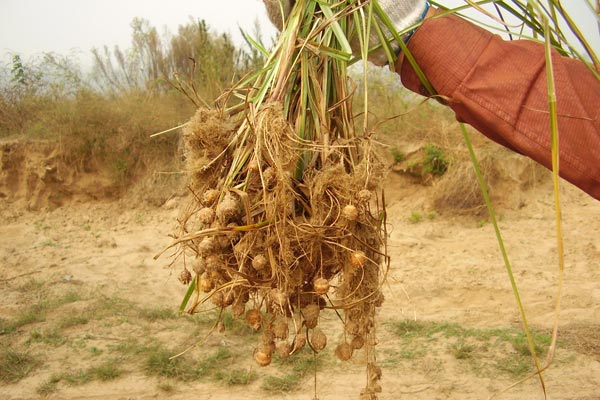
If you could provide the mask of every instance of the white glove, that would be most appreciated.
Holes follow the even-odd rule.
[[[379,5],[391,21],[397,32],[401,32],[407,28],[420,22],[424,19],[429,7],[429,3],[425,0],[378,0]],[[383,49],[369,53],[368,60],[376,65],[381,66],[387,64],[388,60]],[[380,44],[379,36],[375,33],[371,27],[370,47],[374,47]],[[403,34],[402,39],[406,44],[414,32],[414,30]],[[400,44],[393,42],[392,47],[397,54],[400,50]],[[392,36],[386,28],[383,33],[387,36]],[[380,22],[380,26],[384,26]]]
[[[423,20],[430,4],[425,0],[377,0],[380,6],[390,19],[398,32],[403,30]],[[283,23],[284,19],[288,16],[296,0],[263,0],[270,19],[279,30],[282,30]],[[375,64],[381,66],[385,65],[388,61],[384,51],[381,49],[370,53],[368,59]],[[371,47],[375,47],[380,43],[378,35],[372,27],[371,36],[369,42]],[[406,43],[413,32],[408,32],[403,35],[403,39]],[[398,53],[400,48],[400,44],[392,43],[393,49]],[[356,52],[359,47],[358,43],[354,42],[352,45]],[[386,28],[383,33],[387,36],[392,36]]]

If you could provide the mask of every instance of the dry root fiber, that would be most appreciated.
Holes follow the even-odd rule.
[[[290,125],[282,118],[280,105],[272,104],[256,116],[255,137],[244,140],[249,149],[236,147],[236,125],[217,110],[199,110],[185,130],[186,156],[192,178],[190,184],[194,199],[182,221],[177,254],[188,260],[179,276],[183,284],[192,283],[194,293],[186,311],[193,313],[207,300],[219,309],[231,308],[233,315],[243,316],[254,330],[264,332],[254,354],[255,361],[262,366],[269,365],[276,350],[283,358],[293,355],[307,343],[317,353],[332,342],[319,324],[322,313],[334,308],[344,327],[344,339],[336,345],[335,356],[344,361],[350,359],[355,351],[368,347],[371,353],[375,342],[375,311],[384,301],[380,289],[383,277],[381,264],[385,261],[382,230],[385,222],[377,187],[379,177],[371,172],[379,167],[370,154],[365,154],[362,164],[350,165],[342,154],[332,150],[324,165],[306,169],[302,181],[293,177],[301,158],[293,155],[300,153]],[[238,170],[234,180],[227,172],[233,169]],[[242,152],[243,163],[235,164]],[[215,133],[228,140],[214,139]],[[373,359],[368,370],[375,368]]]
[[[376,398],[381,372],[377,366],[374,349],[376,342],[375,310],[384,302],[381,287],[387,266],[385,251],[385,214],[383,198],[379,188],[382,166],[371,151],[370,131],[356,135],[352,122],[351,98],[343,62],[328,61],[326,56],[290,41],[281,41],[277,49],[281,62],[272,64],[275,72],[258,76],[251,89],[238,90],[233,97],[256,99],[231,108],[199,109],[184,130],[185,152],[191,177],[190,188],[194,198],[181,222],[181,229],[171,247],[176,249],[175,260],[183,260],[182,282],[190,285],[183,305],[189,313],[197,312],[202,304],[211,304],[222,310],[230,308],[233,315],[244,318],[253,329],[261,334],[253,358],[261,366],[269,365],[275,353],[284,358],[292,356],[306,346],[316,353],[332,345],[339,360],[347,360],[360,350],[367,355],[367,384],[360,398]],[[317,24],[310,34],[329,27],[315,2],[304,2],[308,7],[294,9],[300,20]],[[340,339],[323,329],[321,322],[325,312],[340,320],[344,333]],[[253,92],[263,78],[271,83],[265,100],[260,91]],[[327,103],[311,106],[316,114],[311,117],[306,101]],[[331,92],[325,96],[319,82],[329,85]],[[286,28],[298,36],[300,25]],[[334,36],[324,34],[323,39],[334,40]],[[303,91],[294,89],[303,84]]]

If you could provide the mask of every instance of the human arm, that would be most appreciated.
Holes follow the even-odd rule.
[[[456,16],[449,15],[438,17],[440,10],[433,10],[408,42],[408,49],[437,93],[445,98],[448,106],[456,113],[457,119],[470,125],[499,144],[530,157],[547,168],[551,168],[551,135],[544,45],[528,40],[507,41]],[[556,90],[559,134],[560,175],[600,201],[600,82],[583,62],[561,56],[553,50],[552,56]],[[411,90],[424,95],[428,95],[407,59],[401,55],[396,66],[404,85]]]
[[[440,16],[443,12],[432,7],[423,23],[408,40],[408,48],[434,89],[455,112],[458,120],[469,124],[499,144],[529,157],[548,168],[551,168],[551,135],[544,45],[523,39],[509,42],[455,15]],[[554,50],[552,55],[556,87],[559,135],[560,175],[600,201],[600,82],[583,62],[561,56]],[[412,25],[425,7],[425,0],[379,0],[380,4],[398,29]],[[423,95],[429,95],[403,54],[401,54],[396,65],[396,70],[407,88]],[[281,10],[286,17],[295,0],[264,0],[272,21],[277,25],[283,21]],[[380,66],[388,59],[379,51],[368,58]]]

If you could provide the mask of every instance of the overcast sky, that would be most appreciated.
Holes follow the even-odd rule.
[[[172,33],[176,33],[178,26],[189,22],[189,17],[206,20],[210,28],[217,32],[229,32],[239,44],[243,41],[238,26],[251,33],[256,19],[260,22],[266,39],[276,33],[269,23],[260,0],[87,0],[0,0],[0,53],[19,53],[27,56],[38,53],[52,51],[64,54],[79,52],[83,58],[87,57],[91,48],[118,45],[123,48],[129,47],[131,40],[131,22],[134,17],[141,17],[147,20],[162,33],[166,27]]]
[[[18,53],[26,57],[44,52],[57,52],[65,55],[72,53],[78,54],[83,63],[89,62],[89,50],[94,47],[118,45],[123,48],[128,48],[131,40],[131,32],[130,23],[134,17],[141,17],[147,20],[161,32],[166,28],[174,34],[177,30],[178,25],[188,22],[189,18],[204,19],[215,32],[229,32],[237,43],[242,42],[238,27],[252,33],[255,20],[260,22],[265,40],[276,34],[268,22],[261,0],[74,0],[0,0],[0,54]],[[567,0],[562,3],[571,10],[574,18],[593,41],[595,48],[600,50],[600,38],[594,17],[584,0]],[[442,0],[447,4],[460,4],[464,0]]]

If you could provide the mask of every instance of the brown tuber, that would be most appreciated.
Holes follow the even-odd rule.
[[[269,190],[273,188],[277,182],[278,176],[277,178],[277,173],[275,169],[271,167],[269,167],[265,169],[263,173],[264,187]]]
[[[266,352],[259,350],[257,350],[254,354],[255,361],[261,366],[267,366],[271,363],[272,357],[271,353]]]
[[[316,278],[313,283],[313,287],[315,291],[318,295],[323,295],[327,293],[328,293],[330,286],[329,282],[327,279],[323,278]]]
[[[221,308],[225,308],[233,303],[233,296],[231,292],[227,293],[223,293],[222,291],[217,291],[212,295],[211,299],[212,303]]]
[[[359,202],[364,204],[369,202],[371,198],[372,194],[371,193],[368,189],[363,189],[359,191],[357,195],[357,198]]]
[[[274,325],[273,330],[276,339],[286,340],[289,334],[289,327],[287,321],[283,320],[280,320]]]
[[[289,358],[291,351],[292,353],[292,348],[290,344],[286,342],[282,342],[277,348],[277,351],[279,355],[282,360]]]
[[[353,349],[351,345],[345,342],[343,342],[338,345],[335,350],[335,354],[339,360],[343,361],[347,361],[351,358],[353,353]]]
[[[200,257],[196,259],[193,265],[193,269],[194,271],[197,275],[201,275],[205,272],[206,268],[206,264],[204,259],[201,257]]]
[[[209,189],[204,192],[204,193],[201,201],[204,206],[210,206],[216,202],[220,194],[221,193],[217,190],[213,189]]]
[[[364,346],[365,342],[364,338],[361,336],[356,336],[352,339],[351,344],[352,348],[356,350],[360,349]]]
[[[192,276],[188,269],[184,269],[180,274],[178,278],[181,283],[185,285],[186,285],[191,282],[192,278]]]
[[[304,323],[307,328],[312,329],[316,327],[318,323],[319,313],[320,313],[320,309],[319,305],[315,304],[310,304],[302,309],[302,313],[304,318]]]
[[[219,220],[223,223],[229,223],[239,215],[241,211],[241,206],[238,200],[230,193],[227,193],[224,197],[220,203],[216,207],[216,215]]]
[[[317,328],[315,328],[312,333],[311,340],[311,344],[313,348],[315,351],[319,351],[325,348],[327,344],[327,338],[326,336],[321,329]]]
[[[284,292],[279,289],[270,289],[270,297],[271,299],[277,306],[282,307],[286,307],[288,302],[288,295]]]
[[[350,256],[350,261],[352,266],[357,269],[361,268],[365,265],[367,258],[364,252],[360,251],[354,251]]]
[[[291,352],[289,353],[292,354],[298,352],[305,346],[306,342],[306,340],[304,336],[296,335],[293,342],[293,347]]]
[[[203,292],[207,293],[211,292],[214,288],[215,287],[215,283],[214,281],[207,272],[206,272],[201,275],[200,282],[201,287],[203,291]]]
[[[205,259],[205,266],[207,271],[213,272],[221,270],[222,263],[220,257],[216,254],[209,254]]]
[[[348,205],[347,205],[343,208],[342,213],[345,219],[349,221],[356,221],[358,218],[359,214],[358,210],[355,205],[350,204]]]
[[[204,237],[200,242],[198,245],[198,251],[202,256],[206,257],[218,251],[219,246],[215,238],[213,237]]]
[[[246,320],[253,328],[256,331],[260,330],[262,322],[262,316],[259,310],[255,309],[251,309],[246,312]]]
[[[242,316],[245,312],[245,304],[239,303],[234,303],[231,308],[231,312],[234,317],[238,317]]]
[[[252,266],[256,271],[260,271],[264,269],[267,265],[268,262],[266,257],[264,255],[260,254],[256,256],[255,256],[253,260],[252,261]]]
[[[248,163],[247,167],[249,171],[251,171],[255,172],[259,170],[259,164],[257,159],[255,158],[257,157],[253,157]]]
[[[204,207],[198,211],[198,218],[202,224],[208,226],[214,221],[215,217],[215,213],[213,209],[209,207]]]

